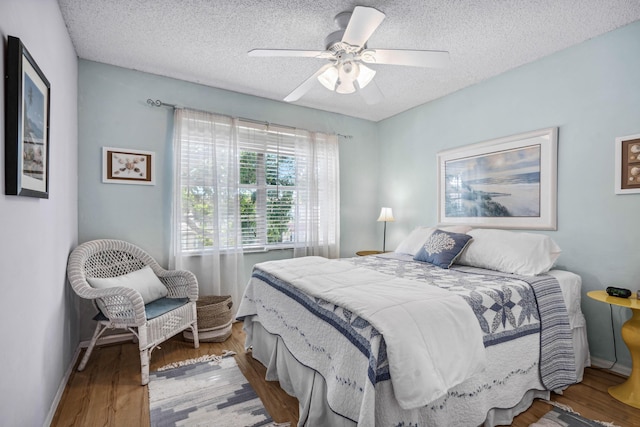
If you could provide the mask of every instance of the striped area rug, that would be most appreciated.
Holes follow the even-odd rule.
[[[547,401],[547,403],[551,404],[555,407],[535,423],[532,424],[528,427],[620,427],[610,422],[608,422],[586,419],[569,407],[555,402]]]
[[[224,355],[200,358],[171,365],[150,374],[149,387],[150,423],[152,427],[195,426],[223,426],[227,427],[272,426],[288,426],[288,423],[280,424],[274,423],[257,395],[241,372],[236,363],[232,352]]]

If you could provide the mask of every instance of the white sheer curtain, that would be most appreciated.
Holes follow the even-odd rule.
[[[339,153],[337,136],[313,132],[297,131],[295,150],[297,165],[296,174],[298,193],[294,223],[294,234],[295,238],[294,257],[314,255],[330,258],[338,258],[340,253],[339,243],[340,239],[340,223],[339,162]]]
[[[245,286],[239,196],[239,156],[236,119],[204,112],[185,109],[176,109],[174,117],[174,169],[170,268],[191,270],[198,277],[200,295],[231,295],[234,302],[234,313],[241,300]]]

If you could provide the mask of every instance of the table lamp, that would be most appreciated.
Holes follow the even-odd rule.
[[[388,207],[382,207],[381,210],[379,218],[376,220],[379,222],[383,221],[384,222],[383,245],[383,252],[385,252],[386,236],[386,223],[395,221],[394,216],[393,218],[392,208]]]

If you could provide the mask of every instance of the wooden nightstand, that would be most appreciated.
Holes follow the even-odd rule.
[[[623,298],[610,296],[604,291],[600,290],[587,292],[587,296],[595,300],[618,306],[630,308],[632,311],[632,317],[624,323],[621,329],[623,339],[631,354],[632,360],[632,369],[631,374],[625,382],[616,386],[609,387],[608,391],[611,396],[620,401],[636,408],[640,408],[640,302],[635,294],[628,298]]]
[[[362,256],[375,255],[384,253],[383,251],[371,250],[364,250],[362,251],[355,252],[357,256]]]

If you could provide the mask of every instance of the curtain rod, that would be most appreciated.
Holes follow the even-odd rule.
[[[158,99],[154,100],[149,98],[146,102],[149,105],[153,107],[166,107],[174,109],[179,109],[186,108],[173,104],[166,103]],[[252,119],[242,117],[238,117],[238,119],[245,121],[251,122],[257,124],[262,124],[267,126],[272,125],[292,129],[298,129],[291,126],[283,125]],[[337,136],[347,139],[352,139],[353,137],[352,135],[348,135],[336,133]],[[218,112],[213,114],[219,114]]]

